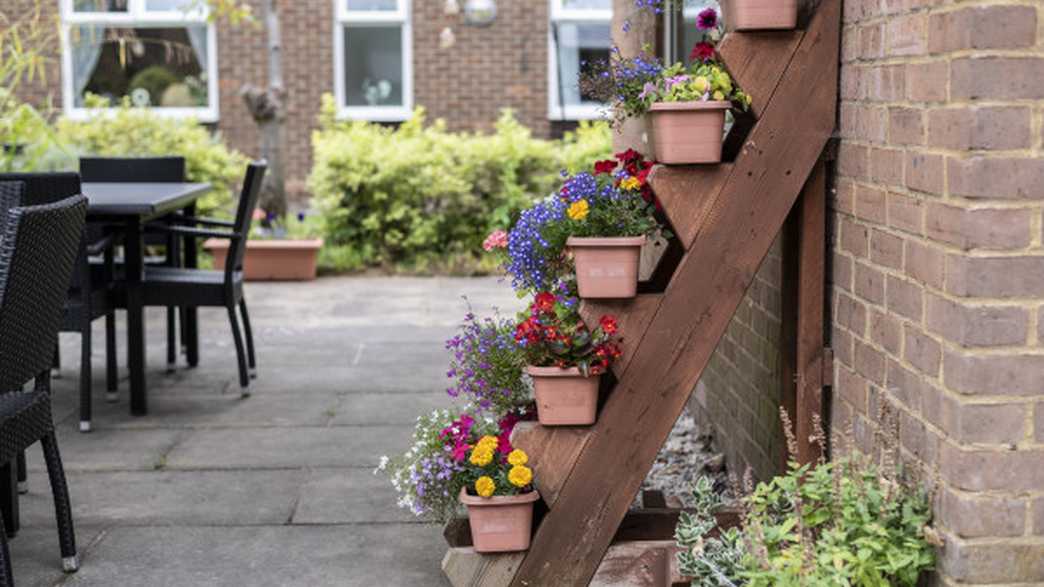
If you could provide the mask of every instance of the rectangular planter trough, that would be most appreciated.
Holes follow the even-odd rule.
[[[249,281],[304,281],[316,279],[318,253],[323,244],[322,238],[310,240],[248,240],[244,260],[244,278]],[[230,241],[222,239],[209,239],[202,246],[214,256],[214,268],[220,270],[224,268]]]

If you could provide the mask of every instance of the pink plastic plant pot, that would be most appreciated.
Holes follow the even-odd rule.
[[[725,113],[732,105],[727,101],[702,101],[698,102],[657,102],[652,105],[648,114],[649,126],[649,139],[657,161],[666,164],[684,164],[717,163],[721,161],[722,142],[724,131]]]
[[[792,29],[796,27],[797,19],[797,0],[726,0],[723,4],[723,12],[727,28],[731,30],[773,30]]]
[[[485,498],[467,494],[467,488],[462,488],[459,499],[467,508],[474,550],[480,553],[513,552],[529,550],[532,529],[533,505],[540,497],[536,490],[513,496],[496,496]]]
[[[538,367],[530,366],[526,370],[533,380],[539,423],[544,426],[589,426],[596,422],[600,376],[583,376],[579,368]]]
[[[570,237],[566,243],[574,259],[579,297],[588,299],[621,298],[631,298],[636,297],[639,266],[642,246],[646,241],[644,237],[587,238]]]
[[[316,279],[318,254],[323,245],[323,239],[312,239],[308,240],[247,240],[244,261],[244,278],[249,281],[308,281]],[[214,268],[223,271],[229,248],[229,241],[224,239],[208,239],[202,246],[214,256]]]

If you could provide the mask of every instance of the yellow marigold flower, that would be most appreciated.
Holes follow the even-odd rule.
[[[641,182],[635,177],[629,177],[621,181],[620,187],[626,190],[631,191],[638,190],[641,186]]]
[[[587,201],[582,199],[571,204],[567,210],[567,214],[572,220],[577,221],[583,220],[588,216],[589,210],[589,205]]]
[[[482,447],[476,447],[472,452],[470,459],[470,463],[477,466],[483,467],[490,464],[493,459],[493,450]]]
[[[509,464],[513,466],[517,466],[526,465],[528,462],[528,456],[523,450],[519,449],[514,449],[508,456],[507,460]]]
[[[517,487],[521,488],[529,485],[532,481],[533,475],[531,469],[523,465],[519,465],[512,467],[508,474],[508,480]]]
[[[478,495],[485,498],[492,496],[495,491],[496,486],[492,478],[488,476],[482,476],[475,481],[475,489]]]
[[[499,439],[495,436],[490,435],[486,435],[481,438],[476,445],[476,447],[480,447],[487,448],[492,451],[497,449],[499,445]]]

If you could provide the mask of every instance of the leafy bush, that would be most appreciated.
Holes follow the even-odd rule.
[[[395,128],[370,123],[335,121],[333,99],[326,95],[319,129],[313,134],[314,166],[308,182],[325,223],[326,259],[344,263],[339,269],[357,269],[371,265],[419,270],[480,265],[482,240],[493,229],[508,226],[521,210],[553,190],[563,169],[576,171],[610,152],[610,135],[605,125],[585,125],[559,142],[538,140],[507,111],[502,114],[492,134],[450,133],[442,121],[426,124],[423,108],[417,110],[412,119]]]
[[[198,203],[201,214],[230,214],[234,195],[238,194],[247,161],[243,155],[225,146],[220,137],[193,119],[176,119],[164,117],[148,109],[132,107],[126,99],[118,108],[92,115],[85,120],[60,119],[56,127],[57,140],[69,155],[62,168],[76,169],[78,156],[159,156],[180,155],[186,158],[186,173],[189,181],[212,183],[213,189]],[[99,98],[88,97],[87,107],[97,107]]]

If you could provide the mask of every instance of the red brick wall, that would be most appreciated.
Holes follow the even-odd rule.
[[[1044,583],[1044,251],[1041,232],[1044,197],[1044,162],[1041,133],[1044,110],[1044,38],[1039,1],[845,0],[841,89],[839,172],[833,206],[833,345],[836,354],[835,429],[851,422],[861,443],[869,445],[879,403],[888,400],[899,406],[904,455],[939,473],[937,521],[948,543],[941,552],[940,575],[944,584]]]

